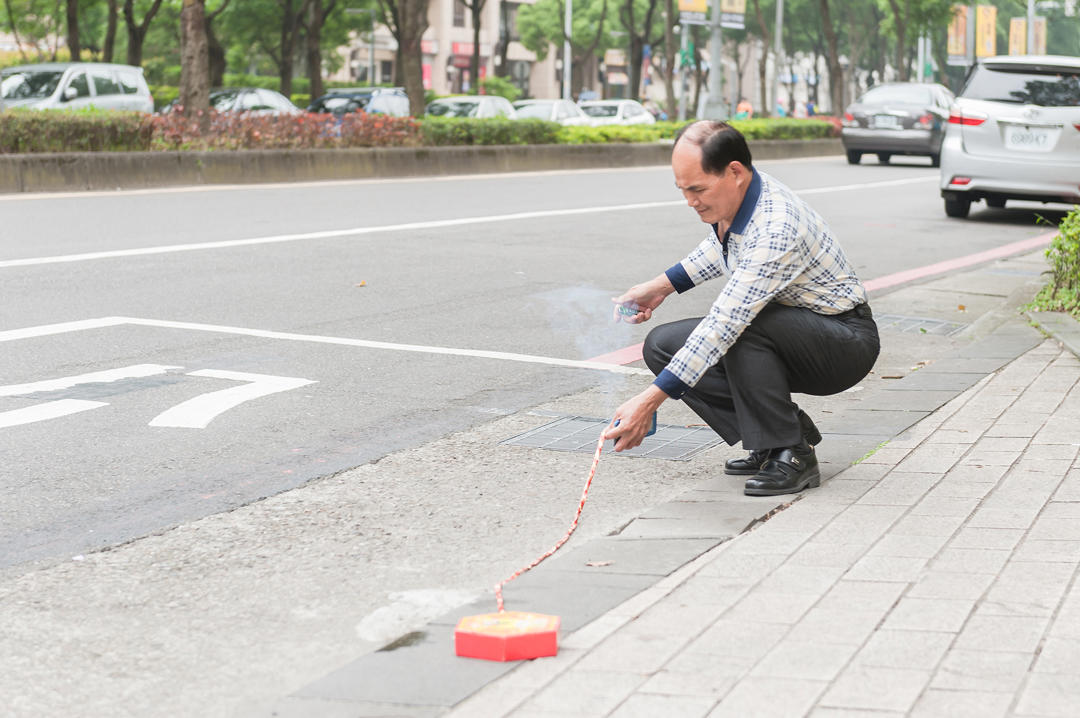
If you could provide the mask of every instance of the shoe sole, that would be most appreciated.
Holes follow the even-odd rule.
[[[818,488],[820,485],[820,472],[818,468],[814,467],[797,487],[790,489],[744,489],[744,494],[750,496],[773,496],[799,493],[808,488]]]

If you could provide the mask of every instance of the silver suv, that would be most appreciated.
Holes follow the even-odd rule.
[[[949,124],[941,150],[941,192],[948,217],[967,217],[972,201],[985,200],[990,207],[1003,207],[1008,199],[1048,202],[1080,203],[1080,58],[1060,56],[1004,56],[985,59],[974,67],[950,112]]]
[[[108,63],[81,63],[47,63],[9,67],[0,72],[0,108],[22,107],[36,109],[80,109],[88,107],[109,110],[133,110],[148,113],[153,112],[153,99],[140,67]]]

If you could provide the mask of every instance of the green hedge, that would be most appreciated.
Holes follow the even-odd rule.
[[[0,153],[83,151],[119,151],[157,149],[234,149],[380,146],[384,144],[409,146],[575,144],[622,142],[655,142],[671,139],[683,124],[674,122],[630,126],[568,127],[540,120],[470,119],[428,117],[418,120],[380,116],[347,116],[347,128],[333,117],[306,114],[268,118],[232,114],[217,116],[209,133],[194,132],[184,118],[152,117],[131,113],[84,110],[79,112],[16,110],[0,113]],[[732,122],[749,140],[776,139],[807,139],[830,136],[833,126],[827,121],[792,119],[757,119]],[[157,102],[172,100],[164,85],[153,88]],[[297,93],[292,100],[303,107],[306,97]]]
[[[556,123],[540,120],[514,120],[499,118],[487,119],[449,118],[426,117],[420,121],[421,137],[423,144],[435,146],[454,145],[503,145],[526,144],[552,144],[558,142],[560,126]]]
[[[140,151],[150,149],[153,132],[147,115],[135,112],[106,112],[94,110],[33,110],[13,109],[0,113],[0,153],[84,152],[89,151]]]

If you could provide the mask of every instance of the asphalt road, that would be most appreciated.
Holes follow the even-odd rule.
[[[704,228],[681,201],[666,167],[489,176],[83,194],[0,197],[0,271],[4,300],[0,305],[0,569],[15,573],[239,506],[448,434],[604,381],[605,372],[538,363],[537,356],[579,361],[641,341],[647,328],[611,324],[609,296],[672,265],[701,239]],[[975,209],[967,222],[945,218],[933,170],[923,160],[851,167],[837,158],[762,162],[759,166],[801,192],[829,221],[865,280],[1030,238],[1039,232],[1032,209]],[[715,293],[705,292],[678,298],[679,314],[703,313]]]

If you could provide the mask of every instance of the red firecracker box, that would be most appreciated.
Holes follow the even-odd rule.
[[[557,655],[557,635],[560,623],[559,616],[519,612],[502,612],[464,617],[460,620],[455,631],[455,655],[495,661],[523,660]]]

